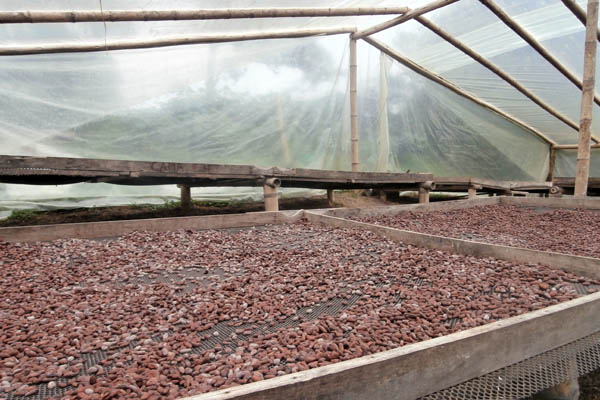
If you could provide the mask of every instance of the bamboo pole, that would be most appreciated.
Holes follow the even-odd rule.
[[[584,59],[583,88],[581,106],[580,131],[575,182],[574,197],[583,197],[587,195],[587,190],[589,174],[590,154],[590,141],[593,105],[596,63],[597,34],[598,12],[599,0],[588,0],[585,49]]]
[[[481,0],[479,1],[491,10],[497,17],[532,47],[544,58],[576,86],[581,90],[583,87],[582,82],[574,74],[561,64],[559,60],[555,57],[530,34],[507,14],[492,0]],[[594,94],[593,98],[596,104],[600,105],[600,98]]]
[[[550,114],[564,123],[576,131],[579,131],[579,125],[560,113],[522,85],[511,76],[474,50],[445,31],[441,28],[422,16],[416,16],[415,20],[467,55],[491,71],[519,91]]]
[[[460,0],[439,0],[418,8],[412,9],[403,15],[390,20],[371,27],[357,32],[352,36],[356,39],[360,39],[405,22],[425,13],[435,10],[459,1]]]
[[[349,70],[350,88],[351,138],[352,164],[352,172],[358,172],[359,170],[358,125],[358,115],[357,92],[357,40],[350,37],[349,54]]]
[[[207,35],[200,35],[180,37],[174,37],[151,40],[131,41],[124,41],[75,44],[56,44],[40,45],[18,46],[0,46],[0,56],[9,56],[62,53],[94,52],[115,50],[134,49],[139,49],[198,44],[269,39],[295,38],[341,34],[345,34],[355,32],[357,28],[345,27],[340,28],[333,28],[313,29],[289,31],[280,31],[253,33],[237,34]]]
[[[137,10],[133,11],[127,10],[101,11],[26,11],[0,12],[0,23],[4,24],[11,23],[57,23],[147,21],[190,20],[204,20],[223,19],[301,17],[328,17],[351,16],[386,15],[404,14],[409,11],[409,7],[378,7],[310,8],[276,8],[218,9],[180,10]]]
[[[471,94],[440,76],[430,71],[408,59],[379,41],[371,37],[364,37],[363,40],[385,53],[408,68],[421,75],[449,89],[455,93],[470,100],[479,105],[497,114],[531,132],[546,142],[552,145],[556,145],[556,142],[549,138],[539,131],[505,112]]]
[[[578,149],[578,145],[576,144],[570,144],[558,145],[558,144],[552,147],[557,150],[567,150]],[[591,143],[590,148],[595,149],[600,149],[600,144],[592,144]]]
[[[563,4],[581,21],[584,26],[586,26],[587,17],[585,12],[575,1],[571,0],[562,0]],[[599,41],[600,39],[600,30],[597,31],[597,37]]]

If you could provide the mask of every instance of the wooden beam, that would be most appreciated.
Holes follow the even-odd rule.
[[[587,17],[585,11],[573,0],[562,0],[563,4],[581,21],[584,26],[586,26]],[[600,30],[597,31],[597,37],[599,41],[600,39]]]
[[[555,142],[536,129],[508,114],[491,104],[484,101],[471,94],[440,76],[415,63],[379,41],[371,37],[363,37],[364,40],[408,68],[421,75],[449,89],[455,93],[468,99],[503,117],[508,120],[531,132],[549,144],[555,145]]]
[[[550,114],[564,123],[577,132],[579,129],[579,125],[553,108],[517,81],[514,78],[474,50],[445,31],[441,28],[422,16],[419,16],[414,19],[427,28],[470,57],[508,83],[539,106]]]
[[[132,49],[141,49],[185,45],[255,40],[272,39],[295,38],[341,34],[345,34],[355,32],[357,28],[345,27],[340,28],[334,28],[312,29],[289,31],[279,31],[252,33],[236,34],[208,35],[196,35],[181,37],[172,37],[149,40],[117,41],[105,43],[103,42],[74,44],[53,44],[18,46],[0,46],[0,56],[13,56],[39,54],[92,52]]]
[[[576,86],[581,90],[583,87],[582,81],[570,71],[529,33],[514,20],[492,0],[479,0],[484,5],[519,36],[532,47],[544,58]],[[600,106],[600,98],[594,94],[594,102]]]
[[[588,0],[585,51],[584,58],[583,87],[581,105],[580,130],[576,171],[576,176],[574,194],[574,198],[587,196],[590,159],[590,146],[591,128],[593,112],[593,101],[595,81],[596,61],[598,13],[599,0]]]
[[[578,145],[576,144],[570,144],[560,145],[556,144],[558,145],[553,146],[554,149],[559,150],[578,149]],[[592,144],[589,146],[593,149],[598,149],[600,148],[600,144]]]
[[[349,47],[350,48],[349,55],[349,64],[350,94],[351,141],[352,161],[352,172],[359,172],[359,159],[358,136],[358,114],[357,91],[357,41],[351,37]]]
[[[435,10],[459,1],[460,0],[437,0],[422,7],[413,9],[404,14],[404,15],[357,32],[352,36],[356,39],[360,39],[405,22],[425,13]]]
[[[316,17],[362,16],[369,15],[388,15],[403,14],[409,11],[409,7],[357,7],[335,8],[261,8],[227,9],[175,10],[138,10],[134,11],[126,10],[100,11],[22,11],[0,12],[0,24],[17,23],[57,23],[147,21],[196,20],[266,18]]]

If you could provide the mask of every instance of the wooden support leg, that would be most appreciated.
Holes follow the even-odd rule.
[[[279,187],[280,183],[279,179],[275,178],[271,178],[266,180],[263,186],[264,196],[265,211],[279,211],[278,199],[278,195],[277,188]]]
[[[387,193],[383,190],[379,190],[378,193],[379,199],[384,202],[387,201]]]
[[[177,185],[180,189],[180,204],[181,208],[186,209],[190,209],[192,205],[191,194],[191,189],[189,186],[185,185]]]
[[[334,193],[333,189],[327,189],[327,198],[329,207],[335,207],[334,198]]]
[[[429,190],[423,187],[420,187],[419,190],[419,203],[429,203]]]
[[[468,199],[472,199],[476,198],[477,191],[475,187],[469,187],[468,190]]]

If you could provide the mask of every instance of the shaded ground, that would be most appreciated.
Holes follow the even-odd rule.
[[[600,400],[600,370],[597,370],[583,377],[579,380],[581,391],[580,400]]]
[[[262,201],[251,202],[204,201],[194,201],[193,209],[185,210],[181,208],[179,202],[170,202],[163,204],[154,204],[102,207],[69,209],[65,210],[37,211],[26,210],[14,212],[9,218],[0,220],[0,227],[55,224],[135,219],[159,218],[242,213],[264,211],[264,205]],[[404,198],[391,202],[382,201],[378,197],[362,195],[358,192],[335,192],[336,207],[372,207],[404,203],[417,202],[412,198]],[[326,195],[307,198],[288,198],[280,199],[280,210],[329,208]]]

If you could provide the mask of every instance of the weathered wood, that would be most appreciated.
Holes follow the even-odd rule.
[[[220,400],[327,399],[362,400],[366,399],[389,400],[412,400],[507,366],[589,335],[600,330],[600,321],[597,317],[600,307],[600,292],[539,310],[452,334],[359,358],[263,381],[190,397],[185,400]],[[569,329],[565,329],[565,321],[568,321]]]
[[[588,0],[587,19],[585,47],[582,97],[581,104],[580,130],[576,171],[576,176],[574,194],[575,197],[582,197],[587,195],[587,187],[589,175],[591,127],[592,121],[594,89],[595,80],[596,62],[598,11],[599,0]]]
[[[0,156],[0,182],[39,184],[58,184],[52,178],[65,178],[65,184],[79,181],[94,182],[98,181],[132,185],[185,184],[191,187],[200,186],[262,186],[264,179],[270,177],[280,178],[284,187],[329,188],[343,189],[381,187],[391,188],[402,187],[416,187],[420,183],[434,178],[431,174],[416,174],[338,171],[295,168],[261,168],[254,166],[242,165],[158,162],[45,157]]]
[[[330,207],[334,207],[335,203],[334,194],[334,190],[332,189],[327,189],[327,196],[328,204]]]
[[[577,149],[579,145],[575,144],[567,144],[565,145],[555,145],[552,147],[556,150],[560,150]],[[592,148],[600,148],[600,144],[596,143],[589,146]]]
[[[265,211],[270,212],[274,212],[279,211],[279,205],[278,200],[279,200],[277,188],[280,186],[281,182],[278,178],[271,178],[266,180],[263,186],[263,193],[264,199]]]
[[[579,89],[583,89],[582,81],[566,67],[530,34],[505,12],[492,0],[479,0],[484,5],[493,13],[505,24],[510,28],[553,66]],[[600,98],[594,94],[594,102],[600,106]]]
[[[218,35],[199,35],[177,36],[147,40],[130,40],[89,43],[61,43],[37,45],[13,46],[0,46],[0,56],[12,56],[42,54],[93,52],[133,49],[141,49],[188,45],[242,41],[273,39],[296,38],[353,33],[357,28],[347,27],[334,28],[309,29],[290,31],[281,31]]]
[[[422,16],[419,16],[414,19],[430,30],[464,53],[489,70],[508,83],[539,106],[550,114],[577,132],[579,129],[579,125],[545,102],[507,73],[471,48],[448,33],[441,28]]]
[[[472,186],[468,188],[468,198],[471,199],[475,199],[477,194],[477,189],[474,187]]]
[[[587,18],[585,11],[573,0],[562,0],[563,4],[581,21],[584,26],[586,26]],[[597,30],[597,37],[599,41],[600,39],[600,30]]]
[[[459,0],[438,0],[421,7],[410,10],[404,15],[357,32],[352,35],[356,39],[360,39],[405,22],[425,13],[447,6],[458,1]]]
[[[349,49],[349,68],[350,90],[350,103],[351,133],[352,171],[357,173],[359,170],[358,123],[358,111],[357,88],[357,40],[350,38]]]
[[[530,132],[534,134],[549,144],[556,144],[555,142],[536,129],[501,110],[493,105],[484,101],[469,93],[442,77],[428,70],[405,57],[381,42],[371,37],[363,37],[364,40],[411,70],[449,89],[455,93],[470,100],[479,105],[499,115]]]
[[[548,173],[545,181],[552,182],[554,175],[555,166],[556,158],[556,154],[557,150],[554,146],[550,146],[549,156],[548,169]]]
[[[134,10],[80,11],[22,11],[0,12],[0,24],[17,23],[64,23],[87,22],[113,22],[136,21],[170,21],[193,20],[230,19],[266,18],[315,17],[326,17],[384,15],[404,14],[409,11],[409,7],[334,7],[330,8],[308,7],[301,8],[264,8],[224,9],[176,10]]]
[[[185,209],[189,209],[192,207],[191,188],[187,185],[178,185],[180,189],[180,202],[181,208]]]
[[[200,230],[287,223],[296,221],[301,218],[301,213],[296,215],[282,212],[253,212],[255,213],[185,217],[147,219],[67,224],[14,227],[0,228],[0,241],[17,242],[47,241],[51,240],[73,238],[91,238],[116,237],[130,232],[147,230],[161,232],[182,229],[195,229]]]
[[[581,199],[567,198],[537,198],[529,197],[525,198],[505,197],[500,197],[500,204],[504,204],[529,207],[561,208],[572,209],[583,209],[600,210],[600,199],[586,198]]]
[[[304,216],[310,221],[322,223],[334,227],[359,229],[368,230],[395,241],[422,247],[447,251],[454,253],[478,257],[491,257],[512,262],[533,263],[545,265],[596,279],[600,278],[600,259],[588,257],[577,256],[499,245],[478,242],[426,234],[355,221],[314,213],[307,211]]]
[[[425,203],[429,203],[430,193],[431,192],[427,189],[423,187],[419,187],[418,193],[419,199],[419,203],[423,204]]]

